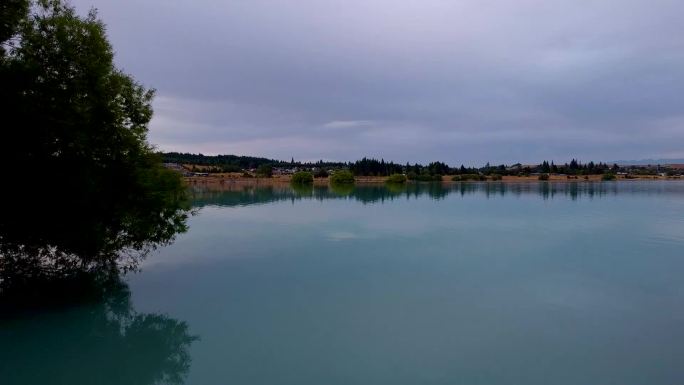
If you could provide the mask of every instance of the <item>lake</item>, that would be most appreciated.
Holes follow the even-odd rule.
[[[684,183],[677,181],[591,183],[471,183],[305,188],[229,185],[220,190],[192,187],[196,213],[189,219],[189,231],[148,257],[140,272],[126,276],[127,287],[113,292],[107,301],[0,321],[0,384],[152,384],[156,383],[276,385],[527,384],[630,384],[684,384]]]

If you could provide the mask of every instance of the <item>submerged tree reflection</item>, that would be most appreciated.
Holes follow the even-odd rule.
[[[132,305],[128,286],[116,276],[81,275],[77,278],[43,283],[39,288],[35,284],[32,292],[5,292],[0,298],[0,375],[3,385],[16,384],[182,384],[190,367],[191,358],[188,349],[197,337],[190,334],[187,323],[163,315],[136,312]]]
[[[585,183],[579,182],[510,183],[496,182],[470,182],[448,183],[431,182],[433,183],[408,183],[399,185],[377,184],[369,184],[317,186],[302,188],[283,185],[268,186],[237,184],[227,184],[220,186],[209,186],[193,185],[190,190],[191,199],[194,207],[200,208],[204,206],[240,206],[266,203],[283,200],[310,200],[351,199],[365,204],[382,203],[387,201],[415,199],[425,195],[435,200],[446,199],[450,194],[463,197],[473,195],[483,195],[489,199],[507,195],[520,196],[535,195],[545,199],[554,199],[559,198],[575,200],[583,198],[591,199],[620,194],[681,194],[684,185],[664,182],[654,187],[653,182],[612,184],[589,182]]]

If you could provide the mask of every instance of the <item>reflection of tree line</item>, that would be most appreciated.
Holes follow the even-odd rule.
[[[131,304],[129,288],[118,277],[102,279],[89,274],[78,278],[44,283],[43,288],[37,288],[31,293],[4,293],[0,300],[0,375],[3,384],[182,384],[190,367],[189,345],[198,338],[190,335],[187,324],[164,315],[135,312]]]
[[[583,197],[591,198],[619,194],[643,194],[684,193],[684,184],[648,182],[604,183],[597,182],[579,183],[546,183],[413,183],[394,185],[370,185],[318,186],[305,185],[301,186],[275,186],[227,185],[220,188],[193,187],[190,193],[195,207],[214,206],[240,206],[266,203],[285,200],[295,201],[309,199],[321,201],[331,199],[351,199],[364,203],[381,203],[398,199],[413,199],[424,196],[438,200],[454,193],[461,196],[472,195],[483,195],[489,198],[508,195],[518,196],[535,195],[545,199],[560,197],[569,198],[573,200]]]

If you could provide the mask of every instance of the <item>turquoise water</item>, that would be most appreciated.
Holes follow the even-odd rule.
[[[193,190],[197,212],[190,220],[190,231],[146,260],[140,272],[129,276],[126,299],[43,313],[0,323],[0,384],[150,384],[157,383],[274,385],[381,384],[552,384],[684,384],[684,183],[675,181],[649,182],[411,185],[404,187],[376,187],[298,189],[227,186],[224,191]]]

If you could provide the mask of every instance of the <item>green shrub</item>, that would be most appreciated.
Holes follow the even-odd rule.
[[[408,179],[410,180],[426,182],[441,181],[442,179],[442,175],[436,174],[437,175],[425,174],[421,174],[409,173],[408,175]]]
[[[330,178],[330,182],[334,184],[353,184],[355,180],[353,175],[350,171],[344,170],[334,172]]]
[[[301,172],[297,172],[292,176],[291,181],[291,183],[296,184],[309,184],[313,182],[313,174],[309,172],[303,171],[299,171]]]
[[[404,183],[407,181],[407,177],[405,175],[401,174],[394,174],[390,176],[389,176],[387,180],[385,181],[388,183]]]
[[[462,175],[457,175],[453,177],[452,176],[452,181],[482,181],[487,179],[484,175],[474,174],[460,174]]]
[[[549,179],[549,174],[544,173],[539,175],[538,180],[543,181],[548,181]]]
[[[602,175],[602,180],[605,181],[611,181],[616,180],[616,175],[611,173],[606,173]]]

